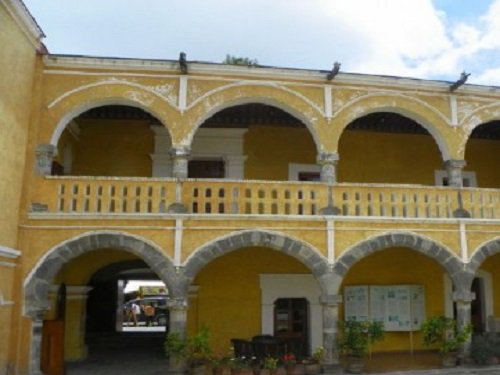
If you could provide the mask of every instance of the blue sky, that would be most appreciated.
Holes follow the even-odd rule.
[[[189,60],[220,62],[229,54],[256,59],[263,65],[312,69],[330,69],[334,61],[341,61],[343,71],[363,73],[405,76],[455,81],[463,70],[472,74],[468,82],[500,86],[500,0],[165,0],[91,0],[79,1],[57,0],[25,0],[26,4],[47,35],[45,42],[52,53],[145,58],[176,59],[180,51],[186,51]]]

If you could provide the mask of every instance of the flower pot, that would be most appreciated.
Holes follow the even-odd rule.
[[[228,366],[224,366],[220,367],[215,367],[213,370],[213,374],[216,375],[231,375],[231,368]]]
[[[310,364],[305,364],[305,371],[306,375],[316,375],[320,373],[321,369],[321,367],[319,363],[308,363]]]
[[[305,375],[305,366],[302,364],[294,364],[296,365],[291,365],[287,366],[287,375]]]
[[[360,374],[363,372],[364,366],[364,359],[360,357],[354,356],[348,356],[347,359],[347,366],[346,370],[348,373],[355,374]]]
[[[452,352],[450,352],[442,353],[441,357],[442,361],[442,366],[446,368],[454,367],[457,366],[458,353],[454,351]]]
[[[231,374],[234,375],[254,375],[254,372],[252,368],[234,368],[232,369],[231,370]]]

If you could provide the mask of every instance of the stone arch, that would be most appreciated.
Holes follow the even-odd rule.
[[[338,258],[333,267],[332,272],[336,275],[335,280],[336,284],[334,289],[338,291],[345,276],[352,266],[362,259],[376,252],[393,247],[399,246],[412,249],[435,260],[439,264],[446,270],[450,277],[456,285],[461,285],[461,280],[463,269],[463,265],[459,258],[452,253],[450,249],[439,243],[429,238],[410,232],[390,232],[369,238],[358,243],[348,249]]]
[[[157,119],[171,133],[170,125],[176,121],[179,115],[173,104],[165,97],[147,87],[135,83],[123,81],[104,81],[97,83],[81,86],[66,92],[55,99],[48,106],[48,128],[44,135],[49,143],[56,146],[59,139],[63,131],[71,120],[87,110],[100,106],[111,105],[125,105],[139,108],[149,113]],[[54,128],[52,124],[56,124]]]
[[[317,127],[318,122],[323,119],[325,115],[323,111],[319,106],[309,99],[301,94],[290,89],[272,84],[244,82],[225,86],[211,91],[197,99],[189,107],[189,111],[193,117],[193,126],[190,133],[186,135],[185,142],[185,146],[190,145],[197,130],[206,120],[218,112],[230,107],[240,105],[254,103],[270,105],[282,110],[302,121],[310,133],[315,143],[317,150],[320,151],[320,142]]]
[[[467,144],[473,132],[478,126],[494,121],[500,121],[500,103],[494,103],[482,106],[475,109],[466,116],[461,122],[461,128],[463,129],[464,133],[463,139],[461,140],[460,149],[462,152],[464,159]]]
[[[487,241],[483,243],[473,252],[469,262],[467,266],[468,271],[474,276],[480,267],[487,258],[496,254],[500,253],[500,236]]]
[[[116,231],[100,231],[98,232],[88,232],[60,243],[47,252],[37,263],[26,278],[24,283],[25,301],[25,315],[32,316],[46,309],[48,304],[47,300],[49,288],[55,276],[65,263],[87,252],[110,248],[122,250],[132,253],[143,259],[167,286],[174,296],[178,290],[175,268],[168,256],[164,254],[159,246],[150,241],[135,235]]]
[[[212,261],[219,257],[245,247],[262,246],[276,250],[295,258],[300,261],[309,268],[319,283],[323,293],[328,289],[329,269],[327,261],[312,245],[284,234],[272,231],[267,231],[254,229],[241,231],[220,237],[204,245],[193,252],[189,258],[185,261],[183,274],[185,278],[185,286],[186,290],[201,269]]]
[[[357,119],[376,112],[389,112],[398,114],[413,120],[429,132],[438,146],[444,161],[452,159],[451,148],[447,141],[447,137],[453,137],[452,133],[448,131],[449,121],[444,115],[435,108],[423,101],[406,95],[393,93],[378,93],[374,94],[370,94],[359,97],[343,105],[336,113],[334,119],[337,125],[332,133],[337,150],[342,133],[347,126]]]

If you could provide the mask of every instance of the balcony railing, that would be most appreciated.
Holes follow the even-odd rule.
[[[500,190],[492,189],[435,187],[415,185],[360,184],[339,183],[331,187],[323,183],[313,182],[269,181],[243,181],[204,179],[189,179],[179,182],[173,179],[88,177],[46,177],[35,194],[37,202],[46,206],[46,211],[54,213],[107,214],[159,214],[167,212],[170,204],[181,201],[187,208],[188,213],[203,214],[262,215],[317,215],[321,213],[321,209],[330,206],[335,207],[335,215],[361,217],[420,218],[452,218],[457,209],[466,210],[474,219],[500,219]]]

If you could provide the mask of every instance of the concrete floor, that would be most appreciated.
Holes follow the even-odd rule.
[[[66,375],[167,375],[168,363],[163,351],[164,332],[124,332],[123,333],[97,337],[89,340],[89,354],[88,359],[82,362],[67,364]],[[500,375],[500,366],[474,367],[459,367],[448,369],[440,369],[440,359],[436,353],[419,353],[414,355],[404,354],[391,354],[375,355],[367,361],[366,374],[404,375]]]

